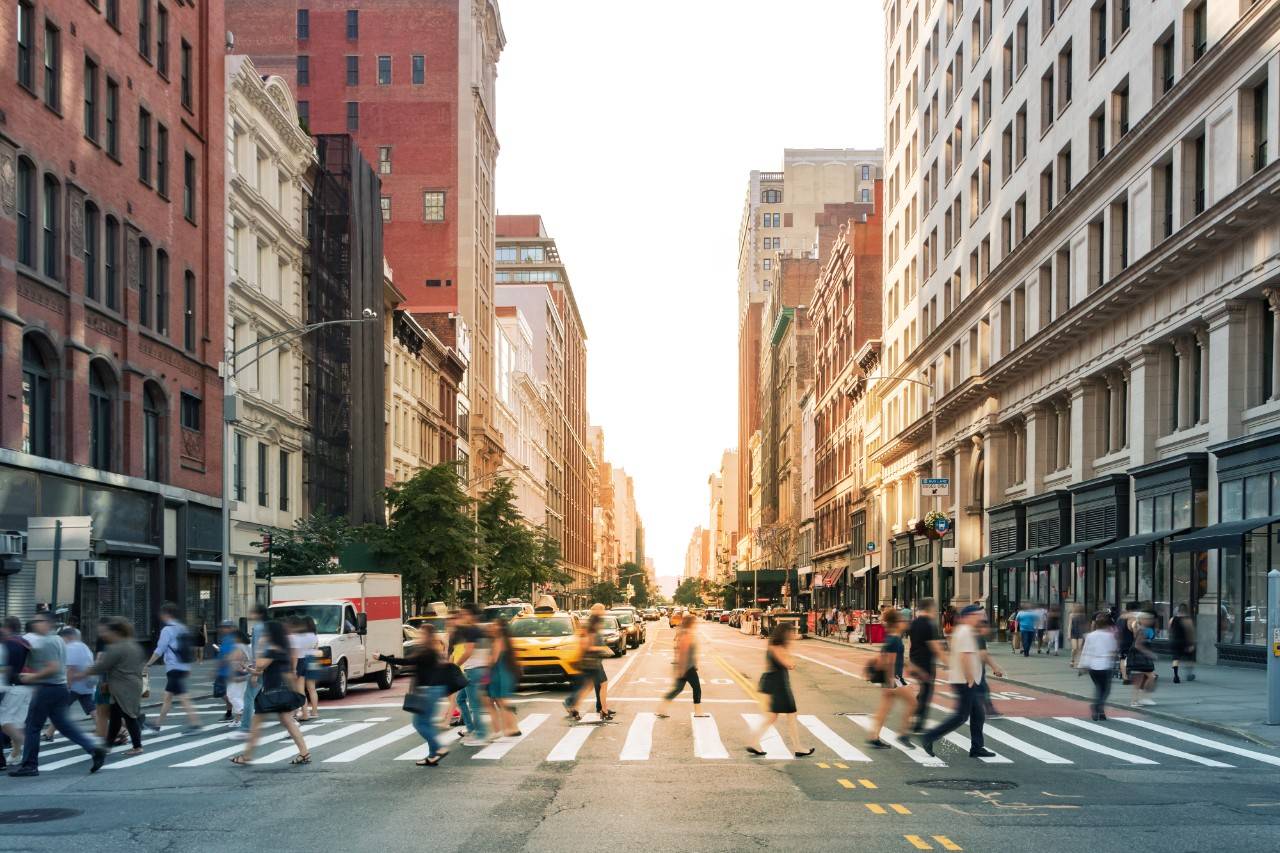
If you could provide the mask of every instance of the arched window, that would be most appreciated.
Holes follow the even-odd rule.
[[[43,185],[43,201],[41,214],[42,232],[42,272],[51,279],[59,279],[59,250],[60,230],[59,226],[60,206],[60,187],[53,175],[45,174]]]
[[[33,334],[23,337],[22,355],[23,363],[23,421],[22,448],[23,452],[48,458],[52,456],[52,375],[48,359]]]
[[[93,203],[86,203],[84,209],[84,258],[85,294],[87,298],[97,300],[99,296],[100,260],[100,223],[101,217],[98,209]]]
[[[35,267],[35,225],[36,203],[35,168],[29,159],[19,157],[18,163],[16,193],[17,199],[17,253],[19,263],[31,267]]]
[[[155,273],[155,330],[162,335],[168,335],[169,292],[168,289],[169,259],[167,252],[160,250],[156,252]]]
[[[165,434],[165,403],[162,393],[155,383],[148,382],[144,388],[143,413],[144,417],[143,430],[143,449],[144,475],[146,479],[156,481],[162,480],[163,447]]]
[[[104,266],[103,271],[103,300],[107,307],[113,309],[117,309],[117,302],[119,271],[120,243],[120,230],[118,220],[108,215],[105,220],[103,247]]]
[[[138,281],[139,289],[139,324],[144,327],[151,328],[152,268],[152,248],[150,242],[144,238],[139,240],[139,251],[138,255],[139,271]]]
[[[89,411],[90,465],[103,470],[112,470],[115,414],[115,381],[106,366],[99,360],[90,363],[89,376]]]

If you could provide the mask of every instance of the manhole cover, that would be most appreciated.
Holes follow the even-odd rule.
[[[1016,783],[999,780],[947,779],[928,779],[908,783],[914,787],[971,791],[997,791],[1010,790],[1017,787]]]
[[[49,822],[73,817],[83,814],[81,810],[65,808],[33,808],[0,812],[0,824],[16,824]]]

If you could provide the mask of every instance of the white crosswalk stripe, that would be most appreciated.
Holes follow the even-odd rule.
[[[797,715],[798,722],[811,732],[818,740],[835,753],[839,759],[852,761],[870,762],[871,758],[843,739],[832,729],[813,715]]]
[[[1150,765],[1159,763],[1150,759],[1094,743],[1070,733],[1058,730],[1040,721],[1026,718],[1012,717],[1005,719],[1090,751],[1097,752],[1133,764]]]
[[[1096,735],[1110,738],[1159,753],[1183,759],[1206,766],[1220,768],[1229,768],[1233,765],[1196,755],[1147,740],[1092,722],[1070,717],[1056,717],[1059,721],[1070,724]]]
[[[897,741],[897,733],[886,727],[882,727],[880,737],[894,748],[906,754],[915,762],[925,766],[938,767],[946,767],[945,762],[936,757],[931,757],[918,746],[908,748]],[[869,715],[850,715],[850,718],[869,732],[871,731],[874,721]]]
[[[791,760],[793,756],[774,726],[769,726],[760,739],[760,746],[766,753],[764,757],[771,760]],[[765,719],[764,715],[743,713],[742,716],[753,733],[763,725]]]
[[[700,717],[691,715],[694,743],[694,749],[695,757],[703,759],[728,759],[729,755],[720,738],[719,731],[714,718],[710,716]]]
[[[549,714],[529,714],[519,721],[520,736],[513,738],[503,738],[481,749],[471,758],[483,760],[496,760],[500,759],[516,746],[524,741],[549,718]]]
[[[1170,736],[1184,741],[1214,748],[1233,754],[1249,758],[1275,766],[1280,766],[1280,758],[1196,735],[1180,731],[1144,720],[1135,718],[1122,718],[1123,722],[1138,726]]]
[[[995,728],[988,724],[984,728],[984,738],[996,741],[1013,749],[1047,764],[1056,765],[1067,765],[1075,763],[1068,759],[1050,752],[1002,730]]]
[[[649,759],[651,753],[653,732],[657,716],[652,712],[642,712],[637,714],[628,730],[626,739],[619,756],[619,760],[628,761],[645,761]]]

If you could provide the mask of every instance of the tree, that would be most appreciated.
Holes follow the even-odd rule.
[[[690,607],[699,607],[703,605],[702,590],[702,582],[697,578],[685,578],[679,585],[675,591],[673,597],[675,604]]]
[[[570,577],[559,568],[559,545],[544,528],[532,528],[516,506],[513,482],[507,478],[498,478],[482,497],[478,506],[479,532],[481,547],[482,582],[485,596],[493,600],[529,597],[535,585],[551,582],[566,582]]]
[[[614,602],[623,600],[623,595],[615,582],[609,580],[596,583],[589,588],[589,597],[593,603],[602,603],[607,607],[612,606]]]
[[[271,563],[273,576],[324,574],[339,571],[334,561],[346,547],[356,540],[356,532],[345,518],[318,511],[297,519],[293,528],[272,532]]]

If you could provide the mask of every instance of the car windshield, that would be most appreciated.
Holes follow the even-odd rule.
[[[342,633],[339,626],[341,618],[341,608],[336,605],[300,605],[290,605],[274,606],[269,609],[270,618],[274,620],[289,621],[295,619],[309,617],[315,621],[317,634],[333,634]]]
[[[634,616],[629,613],[617,613],[613,614],[621,625],[626,626],[633,624],[634,620]]]
[[[494,605],[484,608],[482,617],[482,621],[493,621],[500,617],[509,620],[519,615],[525,608],[521,605]]]
[[[568,617],[525,617],[513,621],[510,625],[510,632],[513,637],[538,637],[569,636],[573,634],[572,620]]]

